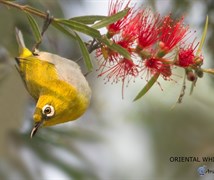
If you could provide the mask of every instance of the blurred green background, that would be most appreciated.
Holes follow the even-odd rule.
[[[185,179],[192,180],[201,179],[197,172],[197,167],[205,165],[210,169],[214,171],[214,162],[207,163],[201,162],[170,162],[169,158],[173,156],[181,156],[214,157],[214,145],[213,141],[214,133],[214,98],[213,94],[214,84],[214,78],[205,74],[203,79],[199,79],[193,95],[188,96],[189,84],[182,104],[178,105],[172,110],[170,109],[175,103],[179,95],[183,79],[177,74],[183,74],[179,70],[175,72],[175,82],[160,82],[164,90],[160,90],[159,86],[155,85],[149,93],[142,99],[133,103],[132,100],[142,87],[142,80],[138,79],[134,84],[130,83],[129,87],[125,89],[125,100],[121,99],[121,85],[104,84],[102,78],[98,79],[96,71],[87,76],[93,92],[92,101],[89,109],[86,114],[77,121],[64,124],[49,128],[42,129],[32,140],[29,135],[33,124],[32,117],[35,104],[26,91],[18,73],[14,67],[14,58],[18,52],[14,30],[16,26],[23,32],[27,46],[32,47],[34,43],[33,36],[26,17],[21,11],[0,4],[0,108],[0,179],[5,180],[39,179],[52,180],[76,179],[91,180],[97,179],[112,180],[157,180]],[[210,18],[207,38],[204,50],[205,67],[214,67],[214,34],[214,4],[212,0],[199,1],[179,0],[149,0],[140,2],[145,6],[150,6],[162,14],[173,12],[173,17],[186,16],[186,21],[195,31],[199,41],[202,32],[206,16]],[[31,5],[43,11],[49,10],[54,17],[63,17],[68,18],[81,15],[107,15],[108,0],[48,0],[28,1],[22,0],[21,3]],[[50,27],[46,33],[40,49],[54,53],[75,60],[81,56],[77,45],[60,32]],[[202,178],[209,179],[214,179],[214,174],[207,174]],[[85,72],[83,62],[79,62]],[[41,26],[42,20],[36,18]]]

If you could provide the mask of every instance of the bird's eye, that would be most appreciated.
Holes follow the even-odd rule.
[[[46,105],[42,108],[42,112],[44,116],[45,115],[48,117],[52,117],[54,115],[55,111],[54,112],[54,107],[50,105]]]

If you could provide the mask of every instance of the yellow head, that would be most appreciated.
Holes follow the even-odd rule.
[[[37,102],[35,111],[33,116],[35,125],[31,133],[31,137],[35,134],[39,127],[44,126],[50,126],[69,121],[74,120],[81,116],[86,110],[90,102],[91,92],[90,88],[87,82],[78,65],[74,62],[70,60],[61,57],[57,55],[45,52],[36,52],[36,54],[31,53],[25,46],[22,40],[18,40],[19,45],[21,41],[20,50],[20,54],[18,58],[19,71],[25,83],[27,89],[30,94]],[[17,35],[18,39],[21,35]]]
[[[76,119],[82,115],[85,111],[87,108],[89,104],[89,97],[86,96],[81,93],[74,87],[67,83],[63,81],[56,80],[49,83],[48,86],[43,86],[43,92],[41,93],[37,102],[36,107],[33,118],[36,124],[42,122],[42,126],[50,126]]]

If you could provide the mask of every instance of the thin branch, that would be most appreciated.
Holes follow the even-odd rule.
[[[27,5],[21,5],[10,1],[0,0],[0,3],[3,4],[7,5],[8,6],[16,8],[20,10],[28,12],[44,19],[46,19],[47,16],[46,13],[44,13]]]
[[[96,41],[98,40],[94,39],[93,38],[93,42],[92,40],[88,45],[88,52],[91,53],[95,50],[99,48],[100,47],[100,43]]]
[[[214,69],[202,69],[203,72],[208,73],[214,75]]]

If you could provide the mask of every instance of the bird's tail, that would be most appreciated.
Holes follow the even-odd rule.
[[[23,36],[21,31],[17,28],[15,28],[17,42],[19,47],[19,57],[27,57],[32,55],[32,52],[28,49],[26,48]]]
[[[22,52],[24,48],[26,48],[23,37],[22,32],[17,28],[15,28],[16,35],[16,39],[19,47],[19,52],[21,55],[21,51]]]

